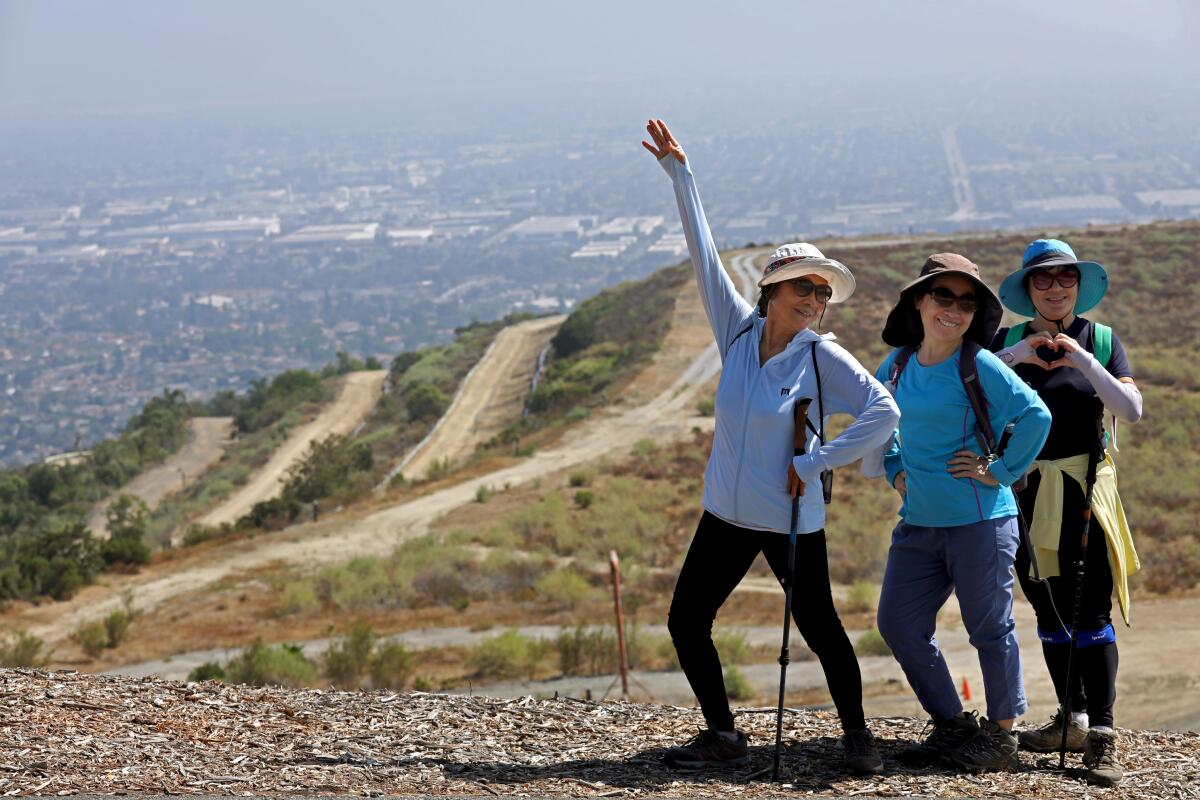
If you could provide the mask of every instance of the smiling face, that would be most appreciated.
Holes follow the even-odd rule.
[[[818,291],[811,291],[805,296],[800,295],[796,288],[796,282],[807,281],[814,286],[829,286],[829,280],[813,273],[799,278],[781,281],[775,284],[767,308],[768,319],[773,318],[786,324],[788,328],[799,330],[807,328],[818,321],[827,303],[818,298]]]
[[[1031,302],[1042,317],[1052,321],[1064,319],[1072,313],[1078,296],[1079,270],[1072,266],[1066,265],[1038,271],[1026,279],[1025,283]],[[1061,282],[1071,283],[1069,287],[1062,286]],[[1044,290],[1038,287],[1050,283]]]
[[[923,327],[925,341],[931,344],[947,346],[960,344],[974,318],[974,312],[964,312],[960,307],[958,302],[954,302],[948,307],[941,306],[929,292],[934,289],[941,289],[951,292],[958,297],[967,296],[974,297],[976,293],[976,286],[971,280],[960,275],[943,275],[934,279],[925,291],[915,301]]]

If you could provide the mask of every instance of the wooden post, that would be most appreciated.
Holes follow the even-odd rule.
[[[613,583],[614,603],[618,644],[619,666],[619,671],[622,687],[622,697],[627,699],[629,695],[628,686],[628,672],[626,647],[624,630],[619,561],[617,552],[610,549],[610,565]]]

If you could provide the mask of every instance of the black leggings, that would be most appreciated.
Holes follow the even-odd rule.
[[[700,521],[677,581],[667,624],[683,670],[697,698],[710,729],[732,731],[735,725],[725,689],[719,657],[711,637],[712,626],[719,609],[748,570],[761,551],[778,579],[787,572],[788,536],[777,533],[756,531],[735,526],[705,511]],[[859,665],[831,597],[824,530],[797,536],[792,616],[806,643],[819,659],[844,730],[865,728]]]
[[[1083,490],[1073,479],[1064,478],[1063,516],[1059,544],[1059,575],[1038,583],[1029,577],[1030,556],[1025,540],[1027,533],[1022,525],[1022,545],[1018,551],[1015,567],[1023,592],[1034,609],[1039,629],[1048,633],[1070,627],[1074,604],[1078,553],[1081,545]],[[1075,650],[1071,692],[1071,710],[1088,712],[1090,725],[1112,726],[1118,661],[1117,644],[1113,642],[1079,647]],[[1105,531],[1093,516],[1089,527],[1084,582],[1079,615],[1079,631],[1098,631],[1111,623],[1113,582]],[[1063,699],[1070,645],[1043,642],[1041,649],[1061,705]],[[1024,518],[1032,519],[1040,472],[1030,473],[1028,487],[1018,495]]]

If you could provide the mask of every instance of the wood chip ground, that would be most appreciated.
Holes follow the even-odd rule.
[[[376,795],[663,797],[750,798],[799,795],[838,796],[1200,798],[1200,733],[1121,731],[1121,755],[1128,773],[1125,782],[1112,790],[1086,786],[1077,756],[1070,757],[1068,774],[1056,771],[1057,757],[1022,754],[1022,771],[968,776],[938,769],[908,770],[895,762],[895,752],[922,732],[921,720],[881,717],[870,722],[885,755],[886,774],[870,778],[850,777],[841,769],[837,717],[825,712],[789,711],[786,721],[786,785],[769,783],[775,709],[740,709],[739,724],[750,733],[753,761],[749,768],[695,774],[677,773],[660,764],[665,749],[694,735],[703,722],[696,709],[630,703],[527,698],[511,700],[412,693],[316,691],[173,682],[30,670],[0,670],[0,797],[86,793],[246,795]]]

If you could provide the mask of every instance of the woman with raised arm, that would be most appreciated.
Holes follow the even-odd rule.
[[[1117,488],[1114,463],[1108,453],[1103,423],[1104,408],[1125,422],[1136,422],[1142,415],[1142,400],[1121,342],[1112,329],[1079,316],[1096,306],[1107,291],[1107,275],[1101,264],[1078,260],[1068,244],[1054,239],[1033,241],[1025,250],[1022,267],[1008,276],[1001,285],[1000,300],[1010,311],[1033,320],[997,331],[991,349],[1043,398],[1053,417],[1050,433],[1018,498],[1028,524],[1028,540],[1017,557],[1017,575],[1027,599],[1035,610],[1043,652],[1060,704],[1069,699],[1066,744],[1069,751],[1082,752],[1089,782],[1107,787],[1119,783],[1124,773],[1117,760],[1113,713],[1118,657],[1111,612],[1115,586],[1124,622],[1129,623],[1128,576],[1140,567]],[[1045,727],[1020,732],[1021,747],[1038,752],[1058,751],[1063,741],[1063,715],[1060,709]],[[1077,587],[1085,505],[1091,507],[1082,585]],[[1074,646],[1070,632],[1072,619],[1076,620]],[[1070,692],[1065,690],[1070,671]]]
[[[901,517],[892,534],[879,605],[878,628],[932,722],[932,731],[923,741],[899,753],[900,760],[914,764],[947,763],[972,771],[1011,769],[1017,765],[1017,740],[1012,731],[1014,720],[1027,709],[1012,606],[1013,566],[1018,543],[1017,507],[1010,485],[1023,475],[1046,438],[1051,416],[1040,398],[985,348],[990,342],[1002,315],[999,300],[980,278],[977,266],[961,254],[943,253],[928,257],[918,278],[904,287],[885,324],[882,339],[895,348],[875,374],[891,388],[902,414],[897,436],[884,459],[888,480],[902,497]],[[935,636],[936,617],[952,592],[956,593],[964,625],[977,652],[984,682],[988,717],[980,723],[972,712],[966,714]]]
[[[748,764],[747,736],[737,731],[724,686],[721,663],[710,634],[716,614],[761,551],[781,583],[788,577],[788,546],[792,499],[800,494],[792,615],[805,641],[819,659],[842,724],[847,768],[857,773],[875,773],[883,768],[876,744],[865,723],[859,665],[832,601],[826,551],[821,473],[869,455],[888,440],[899,416],[889,393],[829,334],[820,335],[810,329],[821,319],[827,302],[845,302],[856,286],[849,270],[808,243],[784,244],[769,257],[762,276],[757,308],[741,297],[723,267],[706,220],[689,163],[680,146],[661,119],[647,125],[653,143],[643,142],[672,180],[700,295],[723,363],[716,396],[714,442],[705,473],[703,512],[679,575],[667,622],[680,662],[704,714],[708,727],[687,743],[669,750],[666,761],[679,769]],[[793,410],[801,400],[811,400],[817,431],[823,431],[824,416],[842,412],[856,418],[840,435],[825,444],[809,436],[804,453],[794,453]]]

